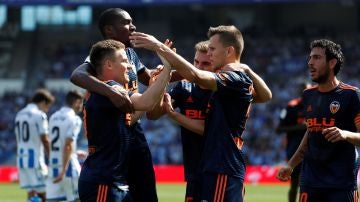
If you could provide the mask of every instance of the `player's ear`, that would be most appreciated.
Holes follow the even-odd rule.
[[[335,67],[337,63],[337,59],[333,58],[334,59],[329,60],[329,66],[331,70],[332,68],[332,71]]]
[[[110,59],[106,59],[104,63],[105,64],[105,68],[110,69],[112,69],[113,65],[113,63]]]
[[[229,56],[236,54],[235,53],[235,48],[232,46],[228,46],[227,48],[226,55]]]
[[[111,25],[105,25],[104,28],[104,32],[106,37],[108,38],[112,38],[114,31],[114,27]]]

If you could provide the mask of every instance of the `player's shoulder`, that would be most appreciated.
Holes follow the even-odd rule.
[[[238,81],[243,81],[251,83],[252,81],[245,72],[241,71],[224,71],[216,73],[219,78],[224,81],[226,80],[231,81],[235,81],[240,80]]]
[[[290,107],[292,107],[296,106],[300,104],[302,100],[301,98],[295,98],[291,100],[290,100],[287,105]]]
[[[355,86],[350,85],[342,82],[340,82],[339,87],[341,89],[347,91],[354,92],[358,92],[359,90],[359,88]]]
[[[306,94],[313,93],[317,91],[318,91],[318,87],[320,87],[318,85],[314,85],[312,86],[311,86],[303,90],[303,93]]]
[[[190,81],[183,79],[185,80],[182,80],[179,82],[181,86],[181,88],[187,91],[190,91],[191,92],[192,87],[193,89],[194,83],[188,82]]]
[[[50,117],[49,120],[51,121],[52,120],[61,114],[60,110],[55,111]]]
[[[191,91],[193,84],[190,82],[184,79],[178,82],[177,83],[172,89],[171,91],[182,92],[191,92]]]

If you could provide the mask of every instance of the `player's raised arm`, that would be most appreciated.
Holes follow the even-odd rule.
[[[134,47],[145,48],[156,52],[165,58],[178,73],[186,79],[199,85],[207,89],[213,90],[213,91],[217,90],[217,85],[215,77],[213,73],[205,71],[200,70],[196,68],[190,63],[186,61],[183,57],[177,54],[173,51],[167,46],[162,43],[152,36],[150,35],[138,32],[133,32],[130,38]]]
[[[168,83],[170,79],[170,75],[171,70],[170,67],[165,66],[154,83],[150,86],[148,88],[143,94],[140,94],[136,93],[130,97],[130,98],[133,103],[134,109],[137,111],[149,111],[153,109],[158,102],[162,99],[166,86]]]
[[[247,65],[243,63],[231,63],[226,65],[228,66],[227,68],[235,70],[237,69],[239,70],[243,70],[251,79],[252,80],[254,89],[255,89],[254,98],[253,102],[258,103],[263,103],[268,101],[271,100],[272,96],[272,93],[270,89],[262,78]]]
[[[91,67],[92,66],[88,63],[83,63],[83,64],[77,67],[72,73],[70,80],[72,83],[78,86],[88,90],[92,92],[95,92],[102,95],[107,97],[111,100],[114,105],[120,109],[125,112],[133,112],[134,110],[130,99],[129,98],[128,94],[120,91],[115,90],[105,83],[101,81],[94,76],[95,74]]]

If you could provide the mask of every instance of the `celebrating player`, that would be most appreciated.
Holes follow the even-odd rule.
[[[125,113],[121,111],[106,97],[91,91],[87,98],[85,109],[85,119],[86,131],[88,139],[88,147],[89,155],[85,162],[80,175],[79,184],[79,195],[81,201],[121,201],[132,201],[131,197],[128,193],[128,176],[130,155],[132,131],[131,125]],[[140,113],[151,110],[162,97],[170,77],[170,68],[166,65],[154,83],[142,94],[137,93],[125,90],[124,86],[129,82],[129,72],[132,67],[127,58],[124,45],[120,42],[108,39],[97,43],[92,47],[90,55],[90,60],[95,69],[98,80],[105,82],[116,90],[128,93],[135,109]]]
[[[246,65],[240,63],[240,58],[244,45],[244,43],[241,32],[234,26],[221,26],[210,28],[208,34],[210,41],[208,54],[215,70],[221,71],[216,73],[200,70],[196,68],[179,55],[153,37],[143,33],[133,33],[130,38],[135,47],[142,47],[155,51],[162,56],[186,79],[199,85],[200,87],[214,91],[210,99],[209,108],[209,112],[205,126],[204,134],[206,138],[204,144],[201,168],[202,172],[200,200],[209,201],[219,200],[220,201],[243,201],[243,184],[245,172],[245,165],[241,150],[243,142],[241,136],[245,126],[252,100],[252,80],[245,74],[244,67]],[[271,98],[271,91],[266,87],[264,92],[256,92],[268,98]]]
[[[303,94],[304,116],[307,124],[307,131],[299,147],[286,166],[280,169],[277,176],[280,180],[285,181],[289,179],[294,168],[302,161],[300,191],[300,202],[326,201],[329,202],[349,202],[358,201],[358,194],[356,181],[357,167],[359,161],[355,146],[360,146],[360,93],[359,89],[339,81],[336,76],[340,70],[344,61],[344,57],[340,45],[325,39],[313,41],[310,46],[311,50],[309,57],[308,66],[311,78],[317,85],[304,91]]]

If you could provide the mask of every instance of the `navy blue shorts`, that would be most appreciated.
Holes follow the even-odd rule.
[[[199,180],[189,180],[188,182],[187,180],[186,189],[185,202],[193,202],[200,201],[200,184]]]
[[[245,191],[243,183],[243,180],[223,174],[213,173],[209,173],[207,172],[202,174],[200,199],[208,202],[213,201],[222,202],[226,201],[227,202],[243,202],[244,200]]]
[[[300,187],[300,193],[299,202],[323,202],[321,201],[328,202],[358,202],[358,198],[359,198],[357,190],[347,190],[328,188],[315,188],[303,187],[304,186]]]
[[[125,191],[112,184],[102,184],[84,181],[79,180],[78,189],[79,193],[80,201],[89,202],[132,202],[131,196],[130,195],[128,191]]]
[[[153,166],[151,154],[148,146],[144,147],[134,149],[130,153],[129,162],[128,179],[128,183],[130,187],[130,193],[132,197],[134,202],[156,202],[158,201],[156,189],[155,174]]]

